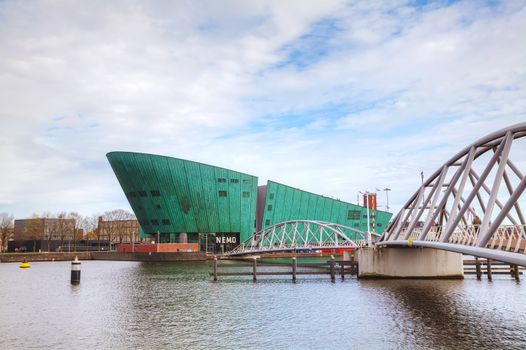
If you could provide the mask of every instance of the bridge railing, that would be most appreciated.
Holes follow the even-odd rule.
[[[526,225],[501,225],[496,231],[486,245],[486,248],[502,250],[510,252],[521,253],[526,254]],[[470,246],[476,246],[480,229],[480,225],[469,225],[462,227],[457,227],[449,239],[448,243],[465,245]],[[435,226],[430,229],[424,240],[434,242],[439,242],[443,231],[442,226]],[[417,240],[423,230],[420,228],[415,228],[410,235],[408,239]]]

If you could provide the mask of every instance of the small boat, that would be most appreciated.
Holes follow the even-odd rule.
[[[29,263],[26,259],[25,257],[20,265],[20,268],[30,268],[30,264]]]

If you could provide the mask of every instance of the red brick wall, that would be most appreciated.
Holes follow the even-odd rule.
[[[199,247],[197,243],[161,243],[158,248],[156,244],[134,244],[134,252],[157,252],[157,248],[160,253],[161,252],[195,252],[199,251]],[[132,248],[131,244],[121,244],[117,246],[117,252],[132,252]]]

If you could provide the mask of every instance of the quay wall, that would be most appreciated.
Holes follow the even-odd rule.
[[[91,252],[92,260],[97,260],[129,261],[159,262],[178,261],[203,261],[207,260],[206,253],[204,252],[151,252],[147,253],[133,252],[135,253],[127,252]]]
[[[70,261],[75,259],[76,256],[80,260],[91,260],[91,252],[44,252],[42,253],[8,253],[0,254],[0,263],[18,262],[22,262],[24,258],[30,262],[53,261]]]
[[[73,252],[69,253],[65,252],[25,253],[10,253],[0,254],[0,263],[8,263],[21,262],[25,259],[29,262],[73,261],[77,256],[79,260],[98,260],[121,261],[157,261],[161,262],[178,261],[207,261],[206,252],[159,252],[143,253],[137,252],[133,253],[119,252],[114,252],[92,251],[90,252]]]

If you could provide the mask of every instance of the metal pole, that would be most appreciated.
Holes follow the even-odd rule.
[[[157,252],[159,252],[159,245],[160,241],[159,243],[160,237],[160,233],[161,232],[157,231]]]
[[[386,193],[386,211],[390,212],[389,211],[390,207],[389,208],[389,203],[388,192],[392,189],[388,188],[385,188],[384,190]]]
[[[492,279],[491,262],[490,258],[489,260],[488,258],[486,262],[487,272],[488,280],[491,281]]]
[[[369,210],[369,192],[367,191],[365,192],[366,198],[367,218],[367,227],[368,239],[367,237],[368,242],[368,246],[371,246],[371,238],[370,227]]]

